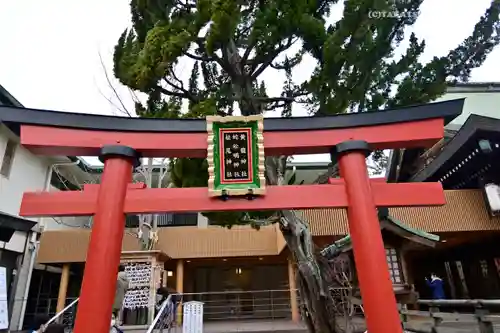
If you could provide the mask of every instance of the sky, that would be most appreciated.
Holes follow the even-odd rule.
[[[113,86],[128,109],[132,110],[133,106],[129,91],[112,78],[112,57],[114,45],[122,32],[130,26],[129,0],[94,0],[78,1],[56,0],[0,0],[0,84],[26,107],[71,112],[101,114],[120,114],[116,107],[119,103],[106,78],[107,72]],[[489,5],[490,0],[426,0],[421,8],[421,14],[416,24],[407,32],[414,31],[418,37],[426,40],[427,47],[422,60],[427,61],[434,56],[442,56],[455,47],[472,32],[474,25]],[[492,52],[482,67],[473,71],[471,81],[500,81],[498,66],[500,62],[500,48]],[[270,95],[279,95],[284,77],[272,71],[262,73]],[[314,66],[312,59],[306,59],[294,72],[294,78],[298,83],[308,78]],[[296,157],[296,161],[323,161],[327,159],[326,155],[318,156],[305,155]],[[186,77],[190,72],[190,63],[183,63],[180,69]],[[332,15],[332,20],[341,17],[342,8],[338,5]],[[305,115],[305,110],[295,110],[294,115]],[[86,159],[94,164],[97,159]]]

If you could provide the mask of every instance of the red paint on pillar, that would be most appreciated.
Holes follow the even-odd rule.
[[[341,175],[344,179],[348,203],[347,211],[351,238],[353,243],[353,249],[355,261],[368,330],[371,333],[402,333],[402,329],[393,288],[388,269],[383,241],[367,169],[364,151],[352,151],[339,156],[339,163]]]
[[[132,161],[123,157],[111,157],[106,160],[96,204],[96,208],[85,268],[80,299],[76,316],[75,333],[109,333],[119,263],[125,224],[124,207],[127,186],[132,176]]]

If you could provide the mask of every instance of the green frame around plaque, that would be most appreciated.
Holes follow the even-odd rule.
[[[234,196],[238,196],[251,194],[256,195],[264,195],[266,190],[266,183],[264,174],[265,170],[263,130],[263,115],[255,115],[253,116],[207,116],[206,119],[208,136],[207,140],[208,146],[207,150],[208,172],[209,176],[208,183],[208,190],[209,196],[213,197],[225,195]],[[252,174],[246,179],[237,180],[233,179],[230,183],[222,181],[222,173],[224,157],[221,154],[221,147],[225,149],[224,142],[220,142],[221,134],[228,131],[243,132],[250,134],[251,138],[247,137],[247,145],[252,150],[248,154],[251,161],[248,171]]]

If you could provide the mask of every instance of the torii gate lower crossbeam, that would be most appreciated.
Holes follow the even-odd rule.
[[[173,213],[193,212],[193,206],[199,211],[226,211],[231,210],[248,211],[292,209],[347,208],[348,204],[345,182],[340,178],[331,179],[332,186],[326,184],[310,185],[269,186],[265,197],[258,197],[250,201],[245,198],[234,198],[225,202],[216,198],[208,197],[206,188],[158,188],[148,189],[137,184],[129,184],[124,205],[124,214],[143,214],[167,211]],[[25,193],[20,211],[22,216],[32,217],[49,216],[86,216],[95,214],[97,196],[100,186],[96,184],[91,186],[85,185],[83,191],[33,192]],[[440,183],[386,183],[384,178],[370,180],[376,206],[384,207],[396,207],[440,205],[446,203]]]
[[[136,189],[130,187],[132,168],[138,156],[134,149],[145,156],[162,157],[203,157],[207,145],[206,134],[190,130],[150,133],[145,128],[142,132],[130,129],[149,124],[149,120],[117,119],[112,132],[92,131],[89,126],[103,121],[92,116],[72,115],[38,114],[35,109],[26,113],[0,112],[2,117],[25,124],[21,126],[21,141],[27,148],[44,154],[93,155],[100,154],[105,163],[101,184],[98,188],[89,188],[81,192],[56,194],[46,193],[25,193],[20,214],[27,216],[94,214],[94,222],[91,235],[75,329],[76,333],[107,333],[109,328],[123,233],[125,213],[155,213],[181,210],[201,211],[222,210],[225,203],[227,210],[291,209],[289,201],[297,208],[347,207],[350,231],[369,333],[402,333],[401,326],[387,266],[375,205],[392,206],[444,205],[443,188],[438,183],[414,184],[413,192],[408,184],[379,184],[369,180],[365,158],[368,148],[367,142],[354,140],[368,140],[373,149],[384,149],[421,146],[430,146],[442,136],[444,117],[456,116],[464,101],[454,103],[452,108],[443,108],[444,104],[420,107],[425,112],[425,116],[416,109],[346,115],[335,119],[327,117],[315,122],[314,128],[306,128],[304,119],[288,119],[286,126],[295,127],[295,131],[287,131],[276,120],[269,120],[270,132],[264,132],[264,142],[268,141],[266,153],[270,155],[305,153],[323,153],[333,146],[339,162],[343,182],[336,181],[329,185],[303,185],[301,190],[317,200],[316,205],[309,199],[304,204],[289,196],[299,194],[299,187],[288,193],[281,192],[282,197],[278,201],[276,194],[281,190],[269,188],[268,195],[249,203],[231,199],[224,203],[208,197],[208,190],[202,198],[200,189],[177,189],[170,191],[155,189]],[[197,126],[203,130],[203,120],[176,120],[176,124],[188,127]],[[60,125],[39,121],[49,116]],[[168,200],[174,193],[183,194],[178,201]],[[333,199],[315,196],[314,191],[322,192],[322,196],[337,196]],[[344,125],[335,125],[337,119],[343,120]],[[184,140],[170,140],[181,135]],[[116,144],[129,146],[103,146]],[[152,196],[146,200],[145,193]],[[161,124],[170,124],[164,119]],[[312,130],[306,135],[304,130]],[[152,142],[147,137],[155,137]]]

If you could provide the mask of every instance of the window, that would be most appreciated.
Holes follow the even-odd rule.
[[[157,226],[160,227],[187,226],[196,226],[197,224],[198,213],[180,213],[176,214],[168,213],[162,214],[151,214],[153,220],[155,215],[157,215]],[[126,228],[137,228],[139,225],[139,215],[127,215],[126,220]]]
[[[0,174],[5,177],[9,177],[13,162],[16,148],[18,144],[14,141],[10,140],[8,140],[2,162],[0,170]]]
[[[178,213],[176,214],[166,213],[164,214],[158,214],[158,227],[181,226],[196,226],[198,219],[198,213]]]
[[[403,280],[400,263],[397,254],[396,249],[392,248],[386,248],[386,258],[391,279],[392,283],[395,284],[399,284],[403,283]]]

